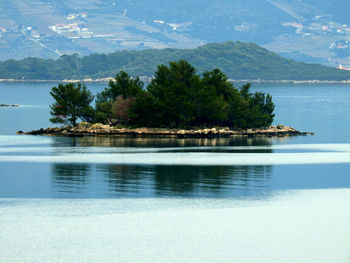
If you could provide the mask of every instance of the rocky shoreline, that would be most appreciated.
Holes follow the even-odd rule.
[[[177,129],[155,128],[119,128],[108,125],[104,125],[99,123],[95,124],[91,124],[82,122],[76,127],[70,127],[50,128],[30,131],[28,132],[19,131],[17,134],[39,135],[54,136],[76,137],[93,136],[127,137],[157,137],[194,138],[210,138],[227,137],[244,136],[248,137],[263,136],[269,137],[298,136],[314,135],[313,133],[296,131],[294,128],[282,125],[273,126],[263,129],[252,129],[232,130],[228,128],[218,128],[196,129]]]

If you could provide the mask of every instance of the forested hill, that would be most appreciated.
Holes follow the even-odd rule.
[[[348,7],[349,0],[228,0],[117,0],[0,0],[0,61],[11,59],[22,59],[30,56],[48,59],[57,59],[60,55],[77,53],[80,57],[96,53],[107,53],[124,50],[141,50],[149,48],[195,48],[204,43],[235,41],[253,42],[286,57],[309,63],[318,63],[335,67],[341,64],[350,68],[350,19]]]
[[[111,77],[121,70],[125,70],[133,76],[147,76],[151,77],[159,64],[168,64],[169,61],[176,61],[180,59],[184,59],[188,61],[198,69],[199,73],[216,68],[219,68],[228,75],[229,78],[236,79],[288,80],[350,80],[350,71],[346,71],[315,64],[307,64],[284,58],[253,43],[231,42],[215,43],[204,45],[194,49],[150,49],[139,51],[120,51],[109,54],[94,54],[80,58],[76,55],[64,55],[57,60],[47,60],[35,58],[27,58],[19,61],[11,60],[5,61],[0,63],[0,79],[54,80],[72,79],[99,78]]]

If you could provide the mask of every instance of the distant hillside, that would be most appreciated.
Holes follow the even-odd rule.
[[[175,0],[19,0],[1,0],[0,5],[0,61],[11,59],[22,59],[30,56],[47,59],[51,58],[56,59],[65,54],[70,55],[76,53],[82,56],[98,53],[109,53],[126,49],[131,50],[170,48],[194,48],[207,43],[233,41],[253,42],[286,57],[309,63],[318,63],[330,66],[339,66],[339,63],[350,68],[350,18],[348,8],[349,0],[239,0]]]
[[[97,78],[111,77],[121,70],[125,70],[133,76],[146,76],[151,77],[159,64],[166,64],[170,61],[175,61],[181,59],[187,60],[199,70],[199,73],[216,68],[220,68],[224,72],[231,78],[236,79],[290,80],[350,80],[350,71],[345,71],[316,64],[307,64],[284,58],[253,43],[231,42],[217,43],[204,45],[194,49],[164,49],[160,50],[150,49],[139,51],[124,51],[107,54],[94,54],[80,58],[78,55],[65,55],[57,60],[51,59],[47,60],[35,58],[28,58],[18,61],[10,60],[0,63],[0,78],[5,79],[32,79],[51,80]]]

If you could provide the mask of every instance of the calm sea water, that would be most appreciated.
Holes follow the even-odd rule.
[[[350,177],[346,174],[350,167],[350,163],[347,157],[350,140],[350,87],[346,85],[254,85],[252,89],[271,93],[276,106],[276,115],[275,124],[281,123],[292,126],[300,130],[316,132],[314,136],[284,138],[226,139],[138,139],[104,138],[66,138],[19,136],[15,135],[16,131],[36,129],[49,126],[49,104],[53,102],[48,90],[56,83],[0,83],[0,103],[24,105],[19,108],[0,108],[0,167],[1,171],[0,184],[0,197],[42,198],[61,197],[88,198],[131,197],[202,197],[263,198],[281,190],[292,189],[350,188]],[[103,89],[106,84],[89,84],[89,88],[95,93]],[[303,156],[307,153],[311,154],[310,158]],[[319,158],[314,157],[323,152]]]
[[[282,262],[350,262],[350,213],[348,208],[350,204],[350,85],[253,85],[254,90],[271,93],[276,106],[276,118],[274,124],[282,123],[303,131],[315,132],[314,136],[275,138],[207,139],[158,139],[90,137],[82,138],[68,138],[15,135],[18,130],[24,131],[52,126],[49,121],[50,88],[57,83],[0,83],[0,103],[23,105],[18,108],[0,108],[0,262],[7,262],[50,262],[153,262],[234,262]],[[94,93],[104,89],[105,84],[87,84]]]

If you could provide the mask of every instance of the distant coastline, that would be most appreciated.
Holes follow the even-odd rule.
[[[34,82],[41,83],[65,83],[75,83],[79,82],[96,83],[107,83],[110,81],[108,80],[113,80],[112,76],[107,78],[93,79],[88,78],[86,79],[76,80],[72,79],[54,80],[50,80],[32,79],[0,79],[0,83],[4,83],[8,82],[13,83],[13,82],[26,83]]]
[[[232,82],[241,83],[239,82],[246,83],[260,83],[283,84],[350,84],[350,80],[338,80],[340,81],[334,80],[276,80],[254,79],[228,79]],[[91,78],[77,80],[77,79],[50,80],[39,80],[35,79],[31,80],[27,79],[0,79],[0,83],[13,83],[17,82],[22,83],[32,83],[30,82],[39,83],[75,83],[79,82],[88,83],[107,83],[115,78],[111,77],[106,77],[108,78],[91,79]],[[139,78],[146,82],[151,80],[151,77],[143,76]]]
[[[9,104],[11,105],[7,104],[0,104],[0,107],[20,107],[20,105],[16,104],[11,104],[13,105]]]

